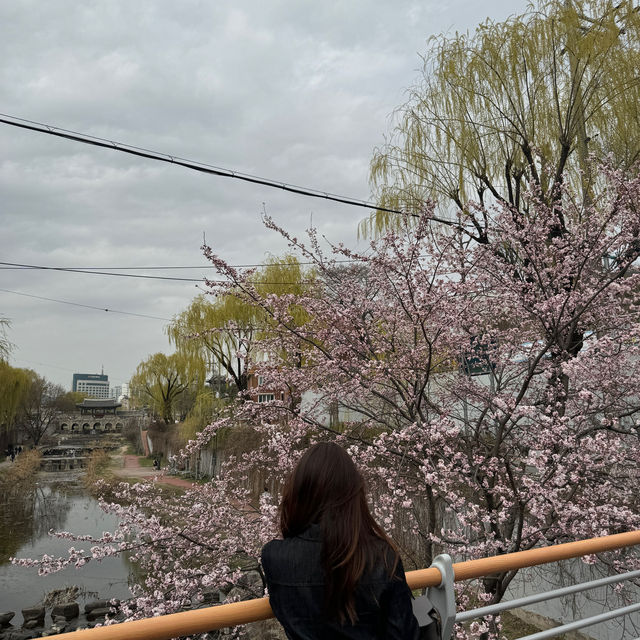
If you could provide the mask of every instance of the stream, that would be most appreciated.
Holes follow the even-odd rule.
[[[80,569],[69,567],[59,572],[38,577],[37,568],[16,567],[9,562],[11,557],[39,559],[45,554],[55,557],[66,556],[69,546],[88,550],[91,544],[84,542],[74,542],[49,535],[49,530],[68,531],[81,535],[99,536],[105,531],[113,531],[117,525],[117,518],[101,510],[97,502],[83,487],[79,473],[41,473],[32,488],[16,496],[0,496],[0,613],[13,610],[16,614],[11,623],[19,626],[22,622],[21,609],[39,604],[50,591],[76,585],[80,588],[79,604],[99,598],[114,598],[125,599],[131,596],[129,589],[130,569],[124,557],[107,558],[99,562],[91,562]]]

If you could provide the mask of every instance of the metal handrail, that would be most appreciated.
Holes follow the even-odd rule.
[[[533,604],[582,592],[611,584],[615,584],[640,577],[640,570],[619,574],[604,578],[557,589],[496,604],[465,611],[456,615],[455,622],[463,622],[473,619],[480,618],[486,615],[495,615],[501,612]]]
[[[580,629],[630,614],[640,610],[640,603],[639,603],[613,610],[597,615],[559,626],[523,637],[519,640],[546,640],[555,636]]]
[[[61,634],[55,637],[64,640],[165,640],[263,620],[274,617],[267,598],[256,599],[161,616]],[[519,569],[632,546],[640,544],[640,530],[557,545],[452,564],[456,582]],[[441,571],[435,567],[405,573],[410,589],[437,587],[442,583]]]
[[[640,570],[593,580],[500,603],[462,612],[455,614],[455,604],[451,607],[442,611],[451,621],[451,631],[454,623],[460,623],[475,619],[498,615],[504,611],[528,606],[536,603],[543,602],[612,584],[617,584],[640,577]],[[628,615],[640,611],[640,603],[636,603],[556,626],[549,629],[521,637],[520,640],[545,640],[573,631]],[[443,633],[442,638],[449,638],[451,634],[447,635]],[[436,588],[434,592],[440,592],[442,588]]]

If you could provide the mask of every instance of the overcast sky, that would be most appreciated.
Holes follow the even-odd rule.
[[[429,35],[471,29],[487,17],[502,19],[525,8],[522,0],[456,1],[261,1],[76,1],[0,1],[0,112],[264,177],[369,200],[368,166],[373,151],[390,127],[392,110],[404,102],[406,89],[418,81]],[[210,272],[200,250],[203,234],[216,252],[233,264],[260,263],[267,254],[282,254],[285,245],[261,226],[262,206],[282,225],[300,235],[312,222],[329,240],[355,246],[358,223],[368,211],[195,172],[0,124],[0,261],[43,266],[116,268],[190,266],[192,270],[128,271],[132,273],[199,278]],[[197,293],[196,284],[0,267],[0,314],[12,322],[8,337],[15,346],[10,361],[13,366],[27,367],[70,389],[73,372],[96,373],[103,367],[113,386],[129,380],[139,362],[157,351],[171,352],[164,327]],[[152,318],[106,312],[16,294],[20,293],[156,317]]]

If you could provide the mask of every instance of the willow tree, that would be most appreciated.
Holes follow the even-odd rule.
[[[246,390],[248,377],[247,356],[251,351],[255,335],[256,316],[254,310],[231,294],[223,294],[210,302],[205,295],[197,296],[186,310],[175,316],[167,331],[170,342],[175,345],[176,349],[195,366],[200,365],[211,370],[215,365],[230,380],[239,392]]]
[[[488,219],[485,205],[506,203],[522,213],[528,209],[528,200],[522,196],[531,184],[548,203],[559,194],[558,186],[571,184],[586,202],[599,190],[588,158],[605,159],[616,168],[629,169],[640,159],[640,15],[632,0],[541,0],[522,15],[500,22],[486,21],[472,34],[441,35],[433,38],[424,62],[422,81],[410,91],[409,101],[398,110],[395,128],[386,144],[375,151],[371,166],[371,177],[380,206],[416,215],[430,199],[438,203],[434,218],[463,228],[475,240],[487,244]],[[380,231],[398,217],[378,210],[361,227],[365,233]]]
[[[203,386],[205,374],[204,369],[197,367],[180,353],[175,353],[168,356],[162,353],[155,353],[139,364],[130,383],[132,394],[136,402],[147,403],[153,413],[159,417],[167,424],[172,424],[177,417],[181,418],[185,416],[188,410],[183,403],[180,407],[180,400],[191,392],[195,395],[199,387]]]
[[[28,370],[12,367],[5,361],[0,358],[0,431],[10,431],[15,424],[16,418],[18,416],[22,402],[28,391],[30,382]]]
[[[10,320],[4,317],[0,317],[0,435],[10,433],[13,428],[21,406],[29,388],[30,380],[28,370],[11,367],[7,360],[13,347],[6,334],[6,329],[10,327]]]
[[[0,360],[6,360],[8,357],[11,350],[11,344],[8,339],[6,335],[6,330],[10,325],[10,321],[4,317],[0,317]]]
[[[214,367],[230,380],[237,391],[241,393],[247,390],[249,372],[252,364],[259,355],[255,353],[255,340],[268,330],[272,321],[258,305],[254,305],[251,301],[268,295],[301,294],[309,274],[304,273],[298,260],[290,255],[279,258],[269,258],[261,269],[252,271],[248,279],[250,289],[248,296],[228,287],[222,287],[213,298],[203,295],[197,296],[186,310],[176,316],[167,328],[169,339],[181,353],[193,363],[207,368],[210,372]],[[298,322],[302,321],[302,311],[292,307],[291,312]]]

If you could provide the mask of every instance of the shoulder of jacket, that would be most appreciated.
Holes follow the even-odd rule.
[[[276,555],[283,550],[284,546],[286,546],[286,541],[279,539],[273,539],[264,545],[261,552],[261,556],[263,563],[267,560],[267,561],[272,558]]]

